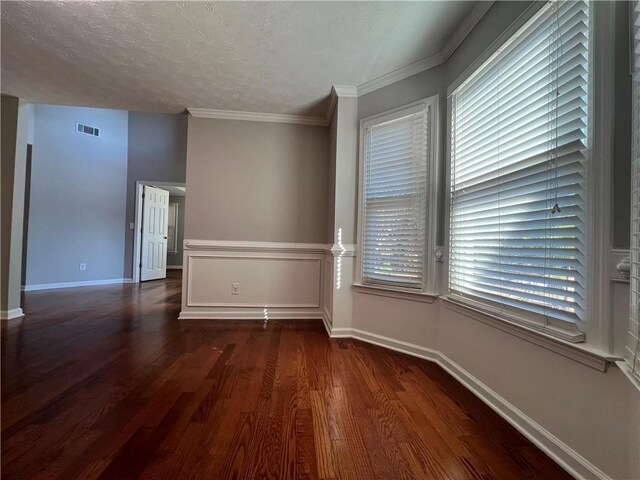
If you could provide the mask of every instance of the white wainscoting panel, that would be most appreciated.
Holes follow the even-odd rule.
[[[226,319],[323,318],[325,301],[324,282],[325,257],[331,254],[329,246],[317,244],[303,244],[260,242],[235,242],[186,240],[184,252],[184,277],[181,319],[199,318]],[[233,284],[238,284],[238,293],[233,293]]]
[[[294,307],[301,308],[320,308],[320,291],[321,259],[278,255],[274,256],[219,254],[207,253],[189,256],[189,285],[187,300],[187,307],[252,307],[263,308],[267,306],[278,308]],[[237,283],[239,287],[237,295],[232,293],[232,285]]]

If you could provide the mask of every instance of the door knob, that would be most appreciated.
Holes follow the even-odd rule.
[[[164,239],[167,239],[169,237],[165,236],[164,235]]]

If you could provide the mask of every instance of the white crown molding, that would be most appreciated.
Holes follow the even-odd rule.
[[[405,66],[357,86],[357,95],[361,96],[437,66],[446,62],[463,41],[492,6],[495,1],[482,1],[477,3],[450,39],[448,40],[440,51],[432,55]]]
[[[326,118],[309,116],[282,114],[255,112],[220,110],[201,108],[187,107],[187,110],[191,116],[198,118],[203,118],[229,120],[280,123],[308,125],[311,126],[328,126]]]
[[[419,73],[435,67],[443,63],[446,59],[442,55],[442,51],[435,54],[417,61],[362,84],[357,87],[358,96],[364,95]]]
[[[192,116],[198,118],[263,122],[280,123],[297,124],[313,126],[328,126],[331,122],[337,101],[339,97],[358,97],[358,88],[354,86],[334,85],[331,89],[328,106],[324,117],[309,116],[255,112],[223,110],[208,109],[204,108],[187,107],[188,113]]]
[[[454,52],[493,5],[495,1],[479,1],[476,4],[454,33],[445,44],[440,52],[445,60],[446,61]]]

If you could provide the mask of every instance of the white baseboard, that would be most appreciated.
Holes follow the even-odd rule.
[[[438,362],[440,355],[438,351],[407,342],[396,340],[383,336],[356,329],[341,329],[344,330],[351,330],[353,338],[364,341],[368,343],[387,348],[396,351],[414,356],[426,360]],[[346,332],[340,332],[339,335],[344,336]]]
[[[328,335],[330,338],[334,338],[332,335],[332,324],[330,316],[330,314],[327,308],[325,307],[323,312],[322,314],[322,318],[323,324],[326,330]]]
[[[266,318],[263,310],[259,310],[218,311],[181,311],[179,315],[179,320],[205,319],[208,320],[263,320],[267,318],[270,320],[301,319],[323,319],[323,312],[314,310],[277,309],[268,309]]]
[[[0,320],[6,321],[23,318],[24,314],[22,308],[16,308],[6,311],[0,311]]]
[[[569,473],[578,479],[591,478],[606,480],[611,480],[605,473],[497,393],[439,351],[357,329],[344,328],[331,330],[330,334],[331,338],[344,338],[349,337],[392,350],[437,363],[440,366],[521,433]]]
[[[118,278],[116,279],[109,279],[88,281],[42,284],[38,284],[26,285],[22,287],[22,290],[27,292],[32,291],[55,289],[70,288],[92,286],[111,285],[116,284],[131,283],[132,279]]]
[[[467,388],[551,458],[574,477],[579,479],[594,478],[605,480],[611,480],[606,474],[531,418],[443,354],[439,354],[438,364]]]
[[[167,265],[166,269],[167,268],[169,270],[181,270],[183,269],[183,265]]]

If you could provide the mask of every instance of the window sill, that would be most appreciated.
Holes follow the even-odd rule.
[[[527,326],[480,310],[450,297],[441,297],[444,307],[473,319],[481,322],[535,344],[602,372],[606,371],[611,364],[621,360],[619,356],[612,355],[583,343],[573,343],[531,326]]]
[[[406,289],[374,285],[369,285],[354,283],[353,286],[356,292],[366,294],[400,299],[425,303],[433,303],[438,296],[438,295]]]

